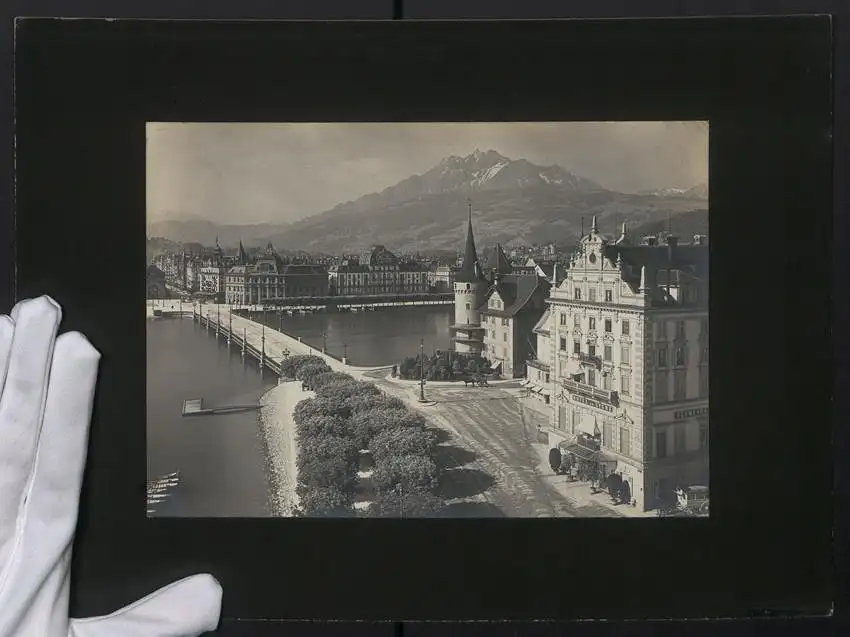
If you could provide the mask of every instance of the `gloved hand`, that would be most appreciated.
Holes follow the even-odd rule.
[[[222,589],[211,575],[198,575],[181,580],[111,615],[87,619],[70,619],[68,615],[71,553],[78,512],[80,491],[87,450],[88,435],[100,353],[79,333],[67,333],[57,337],[62,309],[51,299],[45,296],[17,304],[10,316],[0,316],[0,534],[0,637],[193,637],[216,628],[220,615]]]

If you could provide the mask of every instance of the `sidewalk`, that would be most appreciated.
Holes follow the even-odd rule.
[[[654,518],[658,516],[655,511],[643,512],[639,508],[628,505],[614,505],[606,491],[592,495],[589,483],[577,481],[573,482],[568,481],[566,476],[554,474],[548,462],[548,445],[534,443],[532,444],[539,457],[539,462],[535,470],[541,477],[545,481],[573,504],[577,506],[603,506],[621,517],[640,518]]]

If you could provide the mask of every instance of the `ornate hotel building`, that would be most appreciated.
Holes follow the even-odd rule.
[[[597,440],[596,458],[607,474],[615,473],[628,484],[634,504],[646,511],[657,507],[677,485],[708,484],[709,396],[708,244],[703,237],[695,237],[692,244],[682,245],[671,235],[663,244],[650,237],[638,246],[629,241],[624,223],[620,237],[611,242],[599,233],[595,216],[590,232],[582,238],[562,281],[551,289],[546,312],[534,329],[537,339],[537,358],[528,363],[527,385],[552,414],[548,430],[550,447],[574,448],[578,440]]]
[[[340,264],[331,266],[328,270],[330,293],[337,296],[367,296],[417,294],[425,294],[428,290],[428,270],[414,262],[403,261],[382,245],[375,245],[358,259],[346,260]]]
[[[248,258],[240,241],[237,263],[224,274],[225,302],[229,304],[259,304],[276,300],[297,297],[323,297],[328,295],[328,274],[324,266],[312,264],[296,264],[288,263],[277,254],[270,241],[264,252],[251,262]]]

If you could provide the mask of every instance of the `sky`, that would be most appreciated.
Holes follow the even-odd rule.
[[[466,156],[477,149],[494,150],[511,159],[525,159],[543,166],[556,164],[607,188],[624,192],[670,188],[687,188],[708,181],[708,123],[700,122],[364,123],[149,123],[147,127],[147,209],[149,221],[176,218],[202,218],[220,224],[283,223],[325,211],[339,204],[383,189],[413,175],[424,173],[448,155]]]

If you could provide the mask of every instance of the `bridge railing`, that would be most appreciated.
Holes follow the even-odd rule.
[[[193,313],[193,318],[197,319],[201,326],[206,327],[211,330],[217,330],[217,333],[224,338],[229,339],[230,343],[243,351],[245,356],[249,356],[260,362],[262,368],[268,368],[280,376],[281,370],[281,366],[279,362],[272,359],[268,352],[262,352],[260,347],[253,345],[250,341],[246,339],[236,330],[232,330],[225,324],[207,315],[197,313]]]

